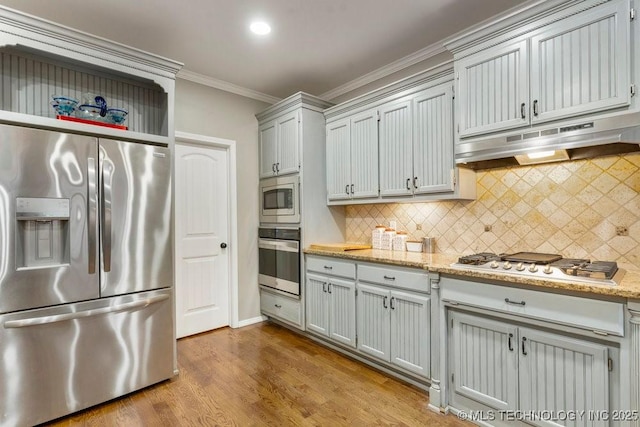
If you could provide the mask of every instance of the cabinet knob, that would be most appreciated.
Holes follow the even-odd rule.
[[[227,244],[223,242],[223,243],[220,244],[220,247],[223,249],[227,248]]]

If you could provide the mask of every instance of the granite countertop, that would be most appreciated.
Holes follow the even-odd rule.
[[[509,284],[529,286],[543,288],[552,288],[557,290],[633,299],[640,299],[640,269],[631,265],[618,265],[626,271],[623,280],[616,286],[601,284],[590,284],[578,282],[547,280],[535,277],[499,274],[489,272],[469,270],[450,266],[458,260],[457,255],[382,250],[378,249],[367,249],[343,251],[332,251],[307,248],[303,251],[307,254],[332,257],[360,261],[382,263],[399,266],[419,268],[434,272],[474,278],[502,281],[508,280]]]

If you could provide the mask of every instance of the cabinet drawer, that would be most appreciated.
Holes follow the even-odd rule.
[[[364,264],[358,264],[358,277],[359,281],[373,283],[382,285],[411,290],[428,294],[430,290],[427,272],[420,270],[414,270],[401,268],[390,266],[376,266]]]
[[[442,277],[440,283],[442,300],[509,313],[536,319],[574,326],[591,330],[620,336],[624,336],[624,304],[587,298],[516,288],[447,277]]]
[[[307,256],[306,261],[306,269],[310,271],[320,272],[320,273],[347,278],[355,279],[356,275],[356,268],[353,262],[339,260],[323,257]]]
[[[300,300],[291,298],[260,289],[260,302],[261,312],[267,315],[272,316],[287,322],[292,323],[298,326],[302,326],[301,309],[302,305]]]

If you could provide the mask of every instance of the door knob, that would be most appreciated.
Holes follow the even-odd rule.
[[[223,243],[220,244],[220,247],[223,249],[227,248],[227,244],[223,242]]]

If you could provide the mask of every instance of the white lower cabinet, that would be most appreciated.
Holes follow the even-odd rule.
[[[417,293],[400,291],[378,286],[358,283],[357,307],[358,317],[357,322],[358,350],[369,355],[398,366],[406,370],[424,377],[430,377],[430,298],[426,295],[421,295]]]
[[[306,297],[307,303],[306,322],[308,331],[312,331],[347,346],[356,348],[356,324],[355,281],[325,275],[321,275],[309,272],[306,276]]]
[[[286,296],[263,289],[260,289],[260,307],[262,313],[298,327],[302,327],[302,307],[300,299]]]
[[[452,399],[455,407],[457,396],[463,396],[498,411],[519,411],[524,414],[541,414],[541,419],[526,419],[528,423],[543,426],[556,426],[573,425],[590,426],[609,425],[605,422],[587,414],[606,414],[609,410],[609,370],[610,362],[609,347],[603,344],[563,334],[521,326],[475,314],[449,311],[451,326],[450,342]],[[576,421],[545,419],[544,414],[564,414],[586,414]]]

